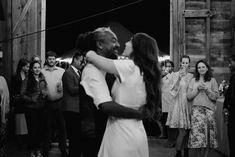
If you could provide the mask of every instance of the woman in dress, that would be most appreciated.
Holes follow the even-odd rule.
[[[215,112],[216,108],[215,103],[219,95],[217,81],[213,78],[212,73],[210,67],[207,62],[203,60],[199,60],[196,64],[195,71],[195,78],[192,79],[189,85],[187,96],[192,102],[191,129],[189,135],[188,147],[192,150],[192,155],[199,157],[208,157],[209,149],[218,147],[218,143],[216,139],[216,125]]]
[[[137,110],[145,105],[146,112],[152,117],[158,109],[161,99],[160,86],[161,74],[158,63],[158,48],[156,40],[144,33],[136,33],[126,44],[123,54],[125,59],[114,60],[108,59],[98,55],[93,51],[89,51],[86,56],[88,61],[89,61],[99,68],[107,72],[115,74],[117,77],[112,89],[112,96],[114,101],[124,106],[132,108]],[[147,137],[142,120],[130,119],[116,118],[109,116],[105,132],[99,152],[98,157],[148,157],[149,155]]]
[[[194,75],[188,72],[189,68],[190,61],[190,57],[186,55],[185,55],[181,57],[181,66],[179,71],[174,73],[171,79],[172,79],[170,84],[171,88],[171,93],[173,97],[173,103],[169,106],[169,110],[166,125],[170,128],[178,128],[178,135],[176,141],[176,157],[180,157],[182,156],[182,152],[184,148],[184,143],[186,142],[187,138],[186,139],[187,131],[190,127],[190,119],[189,108],[189,104],[187,100],[187,88],[189,83],[193,76]],[[187,152],[183,153],[187,155]]]

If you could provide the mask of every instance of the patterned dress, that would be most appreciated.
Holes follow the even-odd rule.
[[[170,128],[181,128],[188,129],[190,128],[190,124],[189,105],[187,99],[187,88],[189,83],[193,76],[193,74],[189,73],[188,73],[183,77],[181,79],[179,83],[178,84],[179,76],[179,72],[175,72],[177,73],[174,73],[170,84],[171,88],[171,93],[173,97],[173,103],[169,106],[169,110],[166,125]]]
[[[204,148],[208,147],[212,148],[216,148],[218,147],[218,143],[216,137],[217,132],[216,128],[215,110],[216,112],[215,102],[218,97],[218,86],[215,79],[213,77],[210,81],[206,82],[205,81],[206,86],[210,89],[210,92],[206,94],[204,91],[201,91],[193,98],[192,103],[193,107],[192,108],[191,125],[191,129],[189,134],[189,138],[188,147],[191,148]],[[189,84],[188,94],[189,96],[196,87],[197,89],[197,83],[198,85],[199,81],[195,81],[194,77]]]

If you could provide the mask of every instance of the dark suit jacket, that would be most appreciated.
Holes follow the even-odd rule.
[[[63,111],[69,111],[76,112],[80,112],[80,102],[79,93],[80,75],[79,77],[71,66],[64,72],[64,73],[62,77],[63,85],[63,102],[62,107]]]
[[[11,90],[10,95],[11,93],[11,105],[14,106],[15,109],[14,110],[15,113],[24,113],[25,111],[25,106],[23,100],[18,96],[20,96],[22,81],[21,75],[17,74],[15,74],[12,78],[12,83]],[[17,99],[14,98],[17,97]]]
[[[225,96],[224,106],[223,107],[229,110],[229,118],[231,121],[234,114],[234,110],[235,98],[235,72],[233,72],[230,78],[229,85],[228,89]]]

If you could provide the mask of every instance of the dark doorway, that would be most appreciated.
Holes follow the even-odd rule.
[[[65,53],[74,48],[75,41],[78,34],[84,32],[93,30],[98,27],[105,26],[110,23],[114,25],[117,24],[123,28],[127,31],[131,33],[143,32],[147,33],[155,38],[161,51],[169,55],[170,21],[170,1],[166,0],[159,2],[158,1],[157,5],[155,0],[144,0],[140,1],[128,0],[102,0],[98,1],[88,0],[84,1],[79,4],[81,2],[75,1],[63,2],[65,1],[46,1],[46,28],[48,29],[46,33],[46,51],[53,50],[57,52],[59,56],[63,55]],[[114,31],[117,35],[119,39],[126,34],[119,34]],[[123,44],[127,41],[123,41],[119,43]]]

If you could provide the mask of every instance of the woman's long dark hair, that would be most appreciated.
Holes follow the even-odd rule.
[[[34,92],[34,90],[37,84],[37,82],[34,76],[33,69],[34,64],[38,63],[40,65],[41,67],[41,65],[40,61],[32,61],[30,64],[29,72],[28,74],[27,89],[26,87],[27,92]],[[43,76],[43,75],[41,72],[39,75],[39,78],[42,78]]]
[[[156,40],[147,34],[143,33],[138,33],[133,36],[132,41],[133,49],[133,53],[131,53],[130,57],[133,58],[134,62],[140,69],[141,73],[143,73],[143,78],[145,83],[147,95],[147,101],[146,108],[151,117],[155,116],[155,115],[159,110],[159,109],[161,102],[161,72],[159,66],[158,57],[159,51],[158,46]]]
[[[201,63],[205,64],[208,69],[208,70],[204,76],[204,81],[206,82],[210,81],[213,76],[212,71],[208,63],[204,60],[201,60],[197,61],[197,62],[195,66],[195,74],[194,74],[196,82],[197,81],[199,81],[200,77],[200,75],[198,71],[198,64]]]
[[[17,76],[18,74],[19,76],[22,69],[22,67],[23,67],[30,63],[26,58],[21,58],[18,63],[16,71]]]

